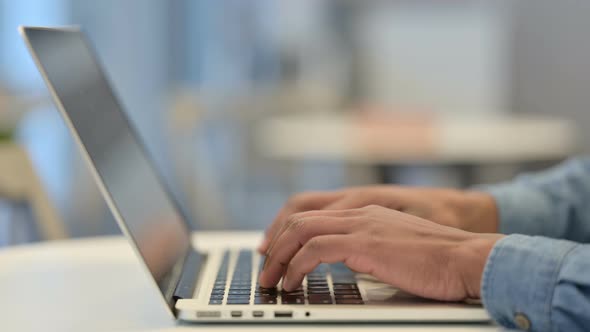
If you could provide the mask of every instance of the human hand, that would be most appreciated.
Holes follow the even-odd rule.
[[[279,213],[267,230],[263,241],[258,250],[261,254],[265,253],[274,237],[286,223],[289,216],[299,212],[314,210],[340,210],[360,208],[369,205],[377,205],[407,213],[445,225],[473,232],[488,233],[496,233],[498,226],[498,213],[494,199],[488,194],[481,192],[446,189],[421,188],[405,187],[389,185],[380,185],[378,186],[357,187],[331,192],[311,192],[299,194],[291,197]]]
[[[479,298],[481,279],[486,260],[493,246],[503,235],[473,233],[442,225],[411,215],[379,206],[372,205],[356,209],[311,211],[294,214],[287,218],[287,223],[276,235],[269,247],[264,267],[259,279],[261,287],[274,287],[283,276],[282,288],[289,291],[298,287],[305,276],[321,263],[344,262],[351,270],[369,274],[382,281],[405,291],[422,297],[440,300],[455,301],[471,298]]]

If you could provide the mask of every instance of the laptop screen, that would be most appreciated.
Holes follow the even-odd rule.
[[[121,227],[128,235],[166,299],[170,299],[173,286],[170,277],[173,267],[179,266],[190,248],[190,237],[186,223],[164,186],[144,150],[94,56],[81,32],[75,29],[24,28],[24,32],[37,63],[54,92],[57,102],[61,103],[65,118],[73,132],[79,139],[98,175],[98,183],[104,187],[103,193]]]

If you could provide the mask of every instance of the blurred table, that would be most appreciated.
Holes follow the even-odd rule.
[[[468,173],[474,167],[491,164],[517,164],[521,163],[555,161],[566,158],[575,152],[575,127],[569,120],[553,117],[522,115],[468,115],[454,116],[418,113],[397,113],[366,115],[351,115],[331,113],[275,117],[262,122],[257,131],[257,144],[262,155],[275,160],[298,161],[338,161],[375,166],[382,182],[389,182],[388,169],[393,166],[425,165],[462,167]],[[468,177],[462,182],[470,182]]]
[[[161,307],[161,301],[153,290],[137,259],[125,239],[119,236],[59,241],[14,247],[0,251],[0,331],[79,331],[130,330],[173,331],[181,330],[194,331],[254,331],[301,330],[301,325],[272,324],[268,325],[251,324],[245,325],[176,325]],[[396,331],[498,331],[498,327],[487,325],[446,325],[356,324],[337,325],[323,324],[319,325],[305,324],[306,330],[329,331],[357,330]],[[201,233],[195,234],[196,245],[201,248],[231,245],[255,246],[261,238],[259,233],[227,232]]]

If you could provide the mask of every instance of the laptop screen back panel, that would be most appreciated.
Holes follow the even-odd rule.
[[[25,28],[22,31],[32,54],[50,89],[57,105],[74,135],[82,146],[82,151],[89,159],[102,192],[120,226],[128,236],[169,306],[176,283],[171,281],[171,275],[178,270],[191,247],[187,224],[163,184],[111,88],[99,64],[81,32],[76,29]]]

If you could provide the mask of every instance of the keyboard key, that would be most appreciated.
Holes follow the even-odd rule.
[[[362,299],[362,296],[359,294],[335,294],[335,299]]]
[[[282,297],[282,304],[305,304],[305,298],[302,296],[286,296]]]
[[[325,284],[309,284],[307,285],[307,289],[324,289],[329,288],[329,286],[326,282]]]
[[[255,298],[262,299],[277,299],[277,296],[275,295],[260,295],[256,294],[255,297]]]
[[[256,297],[254,301],[255,304],[277,304],[277,299],[274,297]]]
[[[330,290],[327,288],[320,288],[316,289],[308,289],[308,294],[330,294]]]
[[[307,289],[309,290],[310,289],[329,289],[329,288],[328,284],[320,284],[316,285],[308,285]]]
[[[239,282],[232,281],[230,284],[231,287],[238,286],[244,286],[251,287],[251,281],[237,281]]]
[[[213,291],[212,289],[211,295],[221,295],[225,294],[225,290],[224,289],[218,290],[220,289],[214,289]]]
[[[364,301],[361,299],[336,299],[336,304],[350,304],[357,305],[364,304]]]
[[[358,289],[357,285],[353,283],[352,284],[334,283],[333,286],[334,289]]]
[[[245,290],[239,289],[230,289],[228,292],[229,295],[250,295],[250,293],[251,293],[249,289]]]
[[[278,292],[276,288],[262,288],[258,287],[260,288],[256,288],[256,293],[263,294],[269,294],[267,295],[275,294],[275,296]]]
[[[223,300],[224,296],[225,295],[212,295],[211,294],[210,299],[220,300]]]
[[[312,279],[319,279],[326,278],[327,276],[327,272],[317,273],[312,273],[314,272],[307,274],[306,277],[311,280]]]
[[[357,280],[353,277],[343,277],[333,276],[332,281],[333,284],[356,284]]]
[[[241,283],[245,282],[247,283],[251,283],[251,276],[249,275],[234,275],[234,276],[232,279],[232,283]]]
[[[223,301],[222,299],[210,299],[209,304],[212,305],[221,305]]]
[[[329,287],[326,283],[326,285],[308,285],[307,288],[309,290],[316,290],[329,289]]]
[[[303,290],[297,290],[295,291],[289,292],[281,291],[281,295],[284,296],[294,296],[298,295],[303,296]]]
[[[230,302],[244,302],[248,303],[250,299],[250,296],[244,296],[241,295],[237,296],[228,296],[227,300],[228,304]]]
[[[228,299],[226,303],[226,304],[231,305],[237,305],[244,304],[242,305],[249,304],[249,299]]]
[[[322,281],[326,280],[327,276],[328,275],[309,275],[309,273],[306,277],[307,280],[310,281]]]
[[[310,304],[333,304],[331,296],[327,294],[326,295],[320,294],[312,294],[308,296],[309,305]]]
[[[359,290],[357,289],[335,289],[334,292],[334,294],[359,294]]]
[[[256,293],[255,298],[266,299],[276,299],[277,297],[276,293],[275,295],[261,295],[257,294]]]

